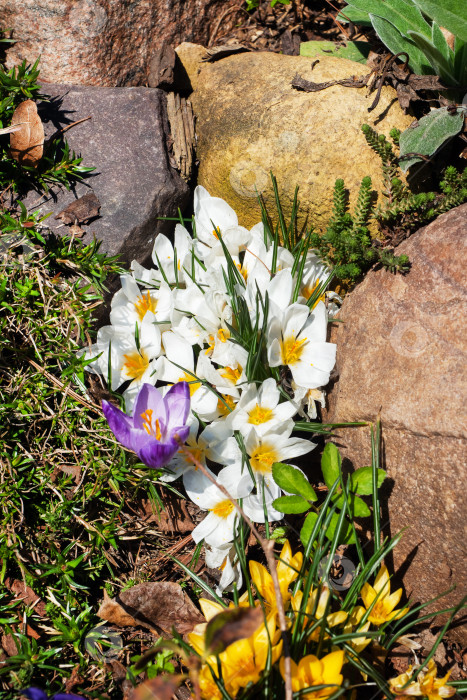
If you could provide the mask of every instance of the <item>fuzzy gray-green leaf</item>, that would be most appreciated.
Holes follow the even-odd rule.
[[[415,4],[419,7],[421,11],[434,20],[438,25],[443,27],[462,40],[467,42],[467,2],[464,0],[414,0]]]
[[[389,21],[382,17],[371,14],[372,25],[379,38],[393,54],[397,54],[401,52],[406,52],[409,57],[409,65],[412,71],[417,74],[424,74],[432,72],[431,66],[425,56],[417,47],[413,41],[402,35],[400,31]]]
[[[459,110],[454,114],[450,114],[447,109],[443,107],[432,111],[421,119],[415,127],[410,127],[403,132],[400,137],[400,148],[401,168],[403,172],[406,172],[410,166],[424,159],[418,157],[402,158],[409,153],[419,153],[426,156],[431,156],[448,140],[459,132],[463,126],[465,111]]]

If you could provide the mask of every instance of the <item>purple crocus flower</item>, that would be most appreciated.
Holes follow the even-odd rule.
[[[30,700],[49,700],[47,695],[42,689],[31,687],[21,691],[21,694],[26,697]],[[51,700],[85,700],[84,696],[79,696],[74,694],[66,693],[60,693],[54,694],[51,698]]]
[[[106,401],[102,402],[103,412],[111,429],[119,442],[125,447],[135,452],[144,464],[153,468],[160,468],[167,464],[180,447],[174,436],[184,443],[189,433],[189,427],[186,422],[190,409],[190,397],[189,386],[187,382],[178,382],[172,386],[164,397],[155,387],[147,383],[143,384],[136,398],[132,417],[128,416],[115,406]]]

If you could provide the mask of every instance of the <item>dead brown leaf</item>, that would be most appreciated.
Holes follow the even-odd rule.
[[[177,675],[162,675],[146,681],[135,688],[129,696],[129,700],[171,700],[179,685],[183,678],[183,676]]]
[[[11,156],[22,165],[36,167],[43,155],[44,133],[43,124],[38,114],[36,104],[31,100],[27,100],[19,104],[14,112],[12,118],[11,126],[22,124],[21,129],[10,134],[10,148]]]
[[[11,634],[6,635],[2,635],[0,642],[1,642],[1,646],[7,655],[11,657],[18,655],[18,648],[16,645],[14,636]]]
[[[111,623],[122,627],[129,626],[138,626],[138,621],[133,617],[124,611],[122,607],[117,603],[115,599],[111,599],[106,590],[104,588],[104,599],[97,613],[97,616]]]
[[[33,606],[35,613],[42,617],[46,615],[46,605],[34,591],[21,580],[7,578],[4,583],[7,589],[14,594],[16,599],[20,599],[25,606]]]
[[[140,583],[121,593],[114,599],[110,599],[105,592],[103,602],[97,614],[101,618],[120,626],[134,626],[141,625],[145,627],[170,634],[173,626],[182,635],[192,631],[195,625],[205,621],[201,613],[193,604],[188,596],[177,583],[169,582]]]
[[[94,192],[89,192],[71,203],[58,214],[54,218],[60,220],[65,224],[76,224],[85,223],[99,216],[101,204]]]
[[[209,653],[218,654],[222,653],[229,645],[241,639],[245,639],[253,635],[263,621],[264,617],[261,607],[238,607],[225,610],[217,614],[209,621],[205,631],[205,645]]]
[[[162,490],[161,497],[164,506],[159,515],[155,512],[150,502],[146,500],[142,501],[141,505],[144,510],[143,522],[157,522],[157,527],[163,532],[189,533],[196,527],[188,510],[189,505],[186,501],[169,492]]]

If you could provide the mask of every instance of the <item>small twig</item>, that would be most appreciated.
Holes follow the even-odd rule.
[[[215,479],[175,434],[175,438],[182,451],[202,474],[208,478],[234,506],[238,513],[250,528],[264,552],[273,582],[276,600],[280,628],[283,642],[284,660],[285,690],[285,700],[292,700],[293,696],[292,686],[291,665],[291,659],[287,633],[287,624],[277,571],[277,565],[273,554],[274,542],[263,538],[236,500],[232,497],[222,484],[218,483]]]
[[[56,131],[47,139],[46,144],[50,144],[53,141],[59,136],[66,132],[69,129],[75,126],[92,118],[91,114],[90,116],[83,118],[72,123]]]
[[[47,379],[57,387],[62,390],[65,388],[65,384],[52,374],[33,360],[27,357],[28,362],[39,372]],[[93,402],[89,402],[84,399],[77,393],[72,389],[68,387],[68,392],[71,397],[76,401],[82,405],[87,408],[95,411],[102,415],[102,409],[98,405]]]
[[[247,11],[240,6],[234,6],[229,8],[222,14],[218,20],[210,37],[208,43],[208,47],[212,46],[212,44],[216,37],[222,22],[228,15],[234,12]]]

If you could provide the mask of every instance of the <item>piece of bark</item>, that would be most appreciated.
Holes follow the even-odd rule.
[[[129,695],[129,700],[172,700],[177,688],[183,677],[179,675],[177,676],[162,675],[147,680],[132,690],[132,691]]]
[[[94,192],[89,192],[78,199],[73,201],[58,214],[54,219],[59,219],[65,224],[74,224],[87,223],[91,220],[99,216],[101,204]]]
[[[140,583],[121,593],[114,599],[110,599],[108,595],[104,593],[104,601],[96,614],[101,618],[120,626],[134,626],[141,625],[152,630],[160,631],[170,634],[173,626],[182,635],[192,631],[195,625],[205,621],[204,617],[191,601],[187,594],[183,591],[179,584],[171,582]]]
[[[164,42],[160,49],[155,52],[149,62],[148,75],[148,86],[156,88],[160,88],[164,90],[170,90],[174,88],[175,74],[175,67],[177,55],[172,45]]]
[[[22,165],[36,167],[43,155],[44,133],[44,129],[41,119],[38,114],[36,104],[31,100],[24,100],[15,110],[12,117],[11,126],[21,125],[21,129],[10,134],[10,152],[12,157]]]
[[[192,173],[194,158],[195,137],[194,124],[194,117],[190,101],[179,95],[178,93],[171,92],[167,94],[167,114],[169,121],[172,140],[172,165],[179,171],[181,176],[185,181],[189,181]]]
[[[300,44],[301,42],[299,34],[293,34],[288,28],[281,36],[281,43],[282,53],[286,55],[297,56],[300,54]]]
[[[214,62],[231,55],[251,51],[251,49],[240,44],[233,44],[231,45],[223,45],[210,48],[206,48],[206,55],[202,59],[203,61],[208,62]]]

